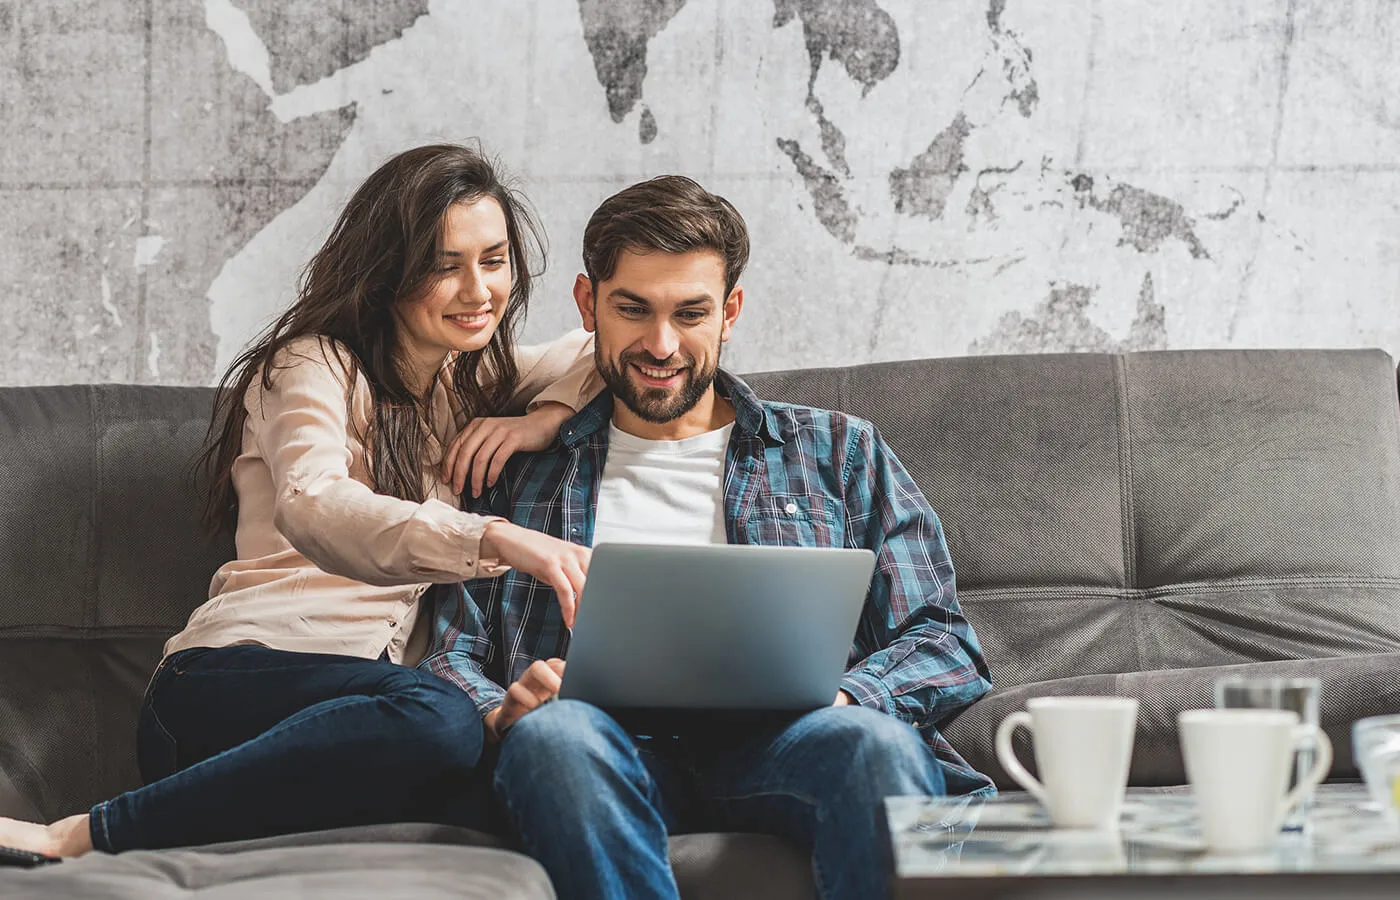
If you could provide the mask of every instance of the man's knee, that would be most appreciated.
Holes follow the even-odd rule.
[[[850,771],[857,781],[867,782],[871,788],[896,793],[944,794],[944,782],[937,760],[921,734],[910,725],[882,712],[862,707],[834,707],[814,714],[820,717],[814,730],[814,738],[828,744],[825,751],[850,761]]]
[[[548,766],[575,771],[598,765],[609,765],[630,743],[625,733],[610,716],[590,704],[571,700],[558,700],[543,705],[527,713],[515,722],[502,740],[499,767],[512,768],[526,760],[532,766]]]

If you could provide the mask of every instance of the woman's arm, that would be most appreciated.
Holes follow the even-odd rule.
[[[509,458],[517,452],[542,450],[551,444],[560,426],[601,392],[604,385],[594,366],[593,335],[579,328],[548,344],[524,346],[515,349],[520,378],[507,406],[518,409],[524,399],[531,398],[526,416],[481,417],[466,423],[445,449],[442,461],[442,476],[459,495],[470,488],[473,497],[479,497],[486,486],[494,485]]]
[[[516,360],[519,371],[519,380],[512,396],[512,406],[528,398],[528,409],[533,410],[543,403],[551,402],[560,403],[576,411],[581,409],[602,391],[604,384],[595,369],[593,335],[582,329],[574,329],[551,343],[516,347]]]
[[[374,585],[456,581],[497,574],[504,569],[494,560],[481,560],[481,538],[492,518],[467,513],[433,498],[420,504],[380,494],[349,475],[348,418],[349,374],[326,342],[298,342],[280,353],[270,390],[263,390],[259,379],[248,391],[249,424],[259,451],[270,468],[275,492],[274,524],[292,545],[322,570]]]

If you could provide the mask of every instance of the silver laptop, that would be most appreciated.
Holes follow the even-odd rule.
[[[836,698],[876,560],[869,550],[776,547],[604,544],[594,549],[568,653],[559,697],[585,701],[610,711],[670,711],[795,712],[827,706]]]

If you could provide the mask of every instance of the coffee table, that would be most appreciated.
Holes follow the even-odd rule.
[[[1215,897],[1400,896],[1400,828],[1382,815],[1361,785],[1323,785],[1313,801],[1305,832],[1283,832],[1275,846],[1266,852],[1229,856],[1206,853],[1198,830],[1193,799],[1185,789],[1131,789],[1127,795],[1119,831],[1101,833],[1055,829],[1038,803],[1023,793],[990,798],[891,797],[885,801],[894,859],[894,896],[901,900],[1053,897],[1190,896],[1198,900]]]

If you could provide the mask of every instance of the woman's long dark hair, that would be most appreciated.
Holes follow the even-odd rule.
[[[398,356],[399,332],[394,305],[421,296],[436,283],[445,217],[452,204],[494,197],[505,216],[513,281],[508,303],[491,341],[482,351],[458,354],[452,367],[452,385],[468,416],[499,414],[515,387],[519,372],[514,360],[515,331],[526,311],[534,275],[532,259],[542,260],[543,235],[524,198],[502,181],[491,162],[476,150],[456,145],[433,145],[411,149],[392,158],[371,175],[352,196],[326,241],[301,274],[298,300],[234,361],[221,381],[203,452],[195,465],[208,492],[202,521],[214,536],[236,524],[238,500],[231,478],[247,417],[244,398],[256,377],[265,391],[271,389],[277,354],[291,341],[307,335],[332,339],[341,366],[366,378],[373,402],[373,419],[363,440],[375,491],[420,503],[425,497],[422,463],[427,438],[426,397],[416,395],[405,381]],[[489,385],[481,383],[486,372],[492,375]]]

